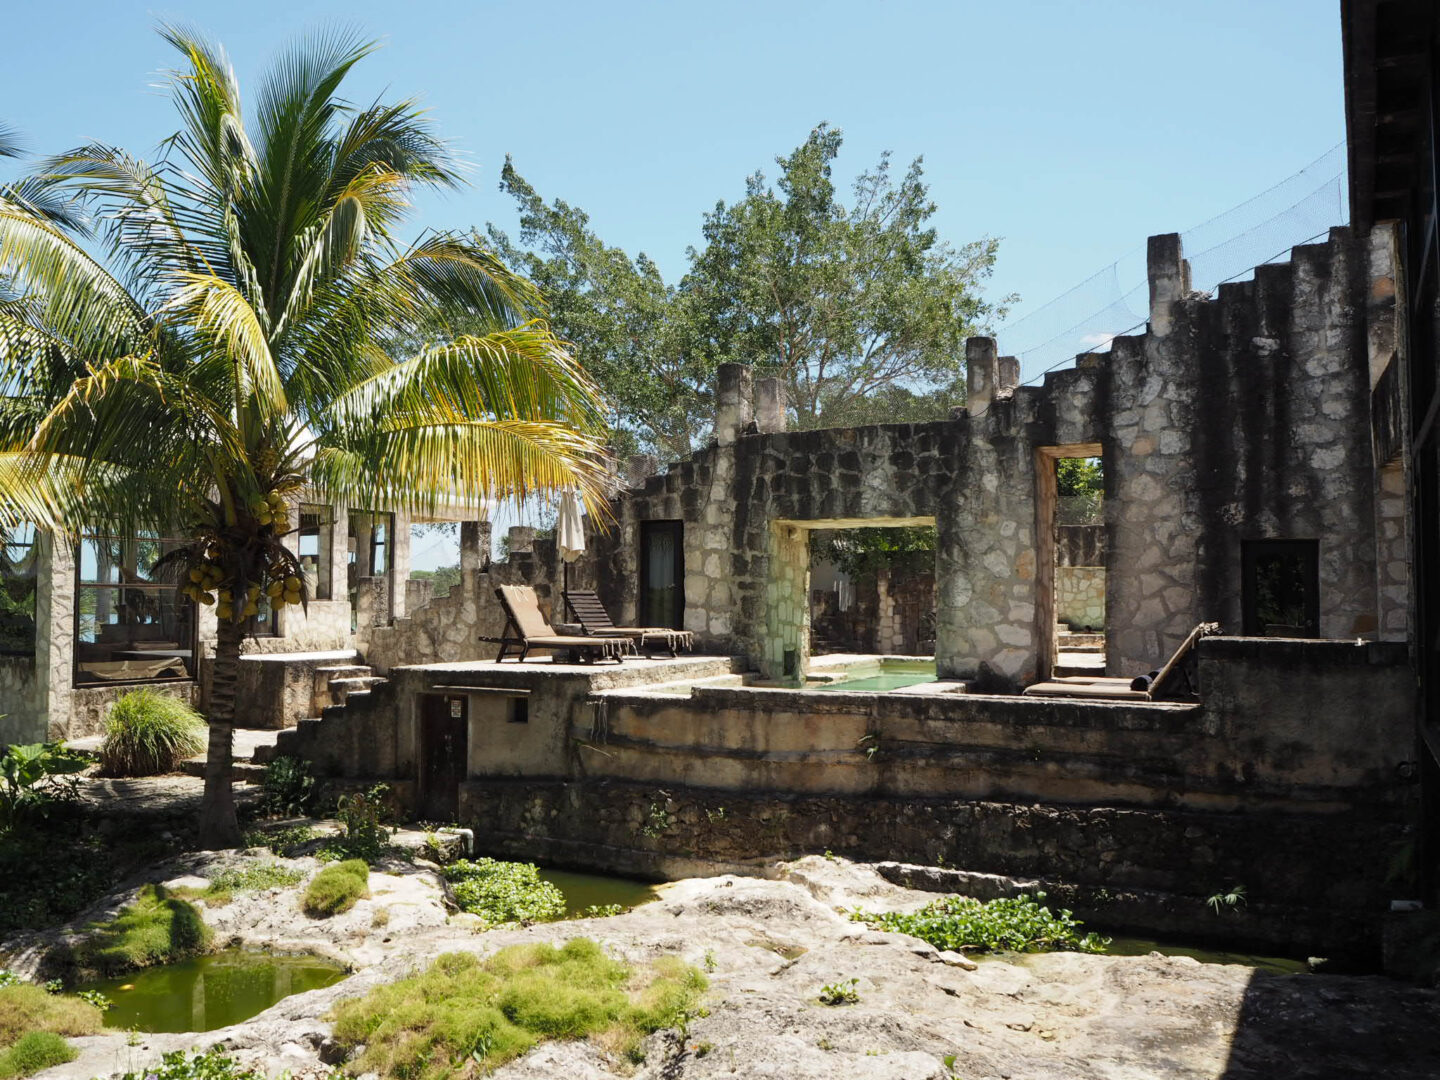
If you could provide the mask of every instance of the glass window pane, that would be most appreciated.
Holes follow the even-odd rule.
[[[7,531],[0,530],[0,655],[33,655],[35,650],[35,608],[36,586],[35,530],[32,525],[24,524]]]
[[[76,621],[76,685],[188,678],[193,676],[194,606],[169,586],[119,587],[83,585],[77,590]]]

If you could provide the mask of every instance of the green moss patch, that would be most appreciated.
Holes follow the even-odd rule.
[[[488,1071],[519,1056],[544,1040],[589,1038],[612,1054],[634,1058],[641,1040],[650,1033],[681,1023],[692,1011],[707,983],[702,973],[672,957],[634,967],[608,957],[596,942],[580,937],[559,948],[546,944],[511,946],[483,961],[470,952],[441,955],[425,973],[376,989],[363,998],[342,1002],[333,1014],[336,1039],[347,1048],[366,1047],[350,1065],[356,1073],[374,1072],[407,1080],[445,1080],[459,1072]]]
[[[481,858],[473,861],[459,860],[442,868],[442,874],[449,883],[457,905],[464,911],[478,915],[491,925],[519,922],[550,921],[562,918],[567,910],[564,894],[556,885],[540,878],[538,868],[533,864]]]
[[[74,996],[50,994],[42,987],[26,983],[13,983],[0,988],[0,1080],[26,1076],[45,1068],[73,1060],[77,1054],[64,1037],[93,1034],[100,1030],[102,1014],[100,1009]]]
[[[369,866],[362,859],[352,859],[325,867],[309,882],[301,904],[306,913],[315,917],[328,917],[349,910],[361,898],[368,895]]]
[[[209,907],[219,907],[231,903],[236,895],[292,886],[299,883],[304,877],[303,871],[283,866],[279,863],[266,861],[249,863],[224,869],[211,876],[209,886],[200,890],[176,890],[174,895],[189,899],[203,899]]]
[[[129,970],[201,955],[209,949],[212,934],[194,905],[171,894],[160,885],[146,885],[135,900],[110,921],[90,925],[88,937],[75,949],[75,959],[81,967],[105,974],[119,974]]]

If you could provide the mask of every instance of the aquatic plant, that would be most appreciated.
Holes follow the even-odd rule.
[[[329,917],[346,911],[353,907],[358,899],[368,895],[369,866],[363,859],[353,859],[327,866],[312,879],[306,890],[302,900],[303,911],[314,917]]]
[[[457,905],[464,911],[480,916],[490,925],[518,922],[547,921],[562,918],[566,912],[565,896],[557,886],[540,878],[538,868],[533,864],[481,858],[476,860],[459,860],[442,868],[442,874],[450,886]]]
[[[101,768],[109,776],[135,777],[175,772],[184,760],[206,751],[206,727],[204,719],[184,701],[153,689],[143,688],[126,693],[115,701],[106,716],[104,738],[100,751]]]
[[[1002,951],[1024,952],[1051,951],[1104,952],[1110,941],[1094,933],[1079,934],[1080,924],[1067,909],[1055,913],[1041,904],[1046,894],[1038,892],[1033,899],[1026,895],[983,902],[966,896],[945,896],[912,913],[868,913],[857,910],[850,917],[877,928],[909,934],[945,950]]]
[[[580,937],[558,948],[548,944],[511,946],[484,960],[468,952],[442,955],[422,974],[377,988],[365,997],[341,1002],[333,1014],[335,1040],[348,1049],[365,1048],[349,1065],[358,1074],[373,1072],[417,1080],[444,1080],[458,1073],[487,1072],[523,1054],[543,1040],[590,1038],[608,1052],[636,1061],[640,1040],[649,1033],[682,1023],[707,986],[704,975],[673,957],[664,957],[640,969],[610,958],[595,941]]]
[[[74,949],[75,958],[81,967],[111,974],[200,955],[209,950],[212,935],[195,906],[158,885],[145,885],[134,901],[123,908],[113,919],[87,925],[87,937]]]

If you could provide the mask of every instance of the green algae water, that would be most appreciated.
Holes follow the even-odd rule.
[[[1242,965],[1272,974],[1306,974],[1309,970],[1306,961],[1290,958],[1264,956],[1246,953],[1207,949],[1140,938],[1114,937],[1106,951],[1106,955],[1131,956],[1143,956],[1155,951],[1167,956],[1187,956],[1205,963]]]
[[[106,1027],[154,1032],[199,1032],[213,1030],[249,1019],[287,996],[335,984],[347,974],[342,966],[315,956],[286,956],[232,949],[185,961],[145,969],[123,976],[85,984],[76,990],[98,990],[115,1003],[103,1016]]]
[[[937,680],[936,663],[932,660],[886,661],[878,665],[872,664],[855,667],[853,675],[848,674],[842,680],[805,688],[839,692],[883,692]]]
[[[541,879],[555,884],[565,895],[567,917],[581,916],[587,907],[618,904],[626,910],[658,898],[659,892],[654,884],[624,878],[541,868],[538,873]]]

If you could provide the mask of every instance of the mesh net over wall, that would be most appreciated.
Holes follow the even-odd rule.
[[[1180,234],[1186,258],[1190,261],[1192,286],[1210,292],[1223,282],[1244,279],[1257,265],[1288,259],[1291,247],[1323,238],[1330,227],[1345,222],[1346,154],[1343,142],[1301,170],[1249,200]],[[1078,353],[1107,348],[1111,337],[1144,327],[1148,305],[1145,247],[1143,243],[1053,300],[1029,311],[1021,311],[996,332],[1000,353],[1020,357],[1023,382],[1035,381],[1047,370],[1068,365]]]

